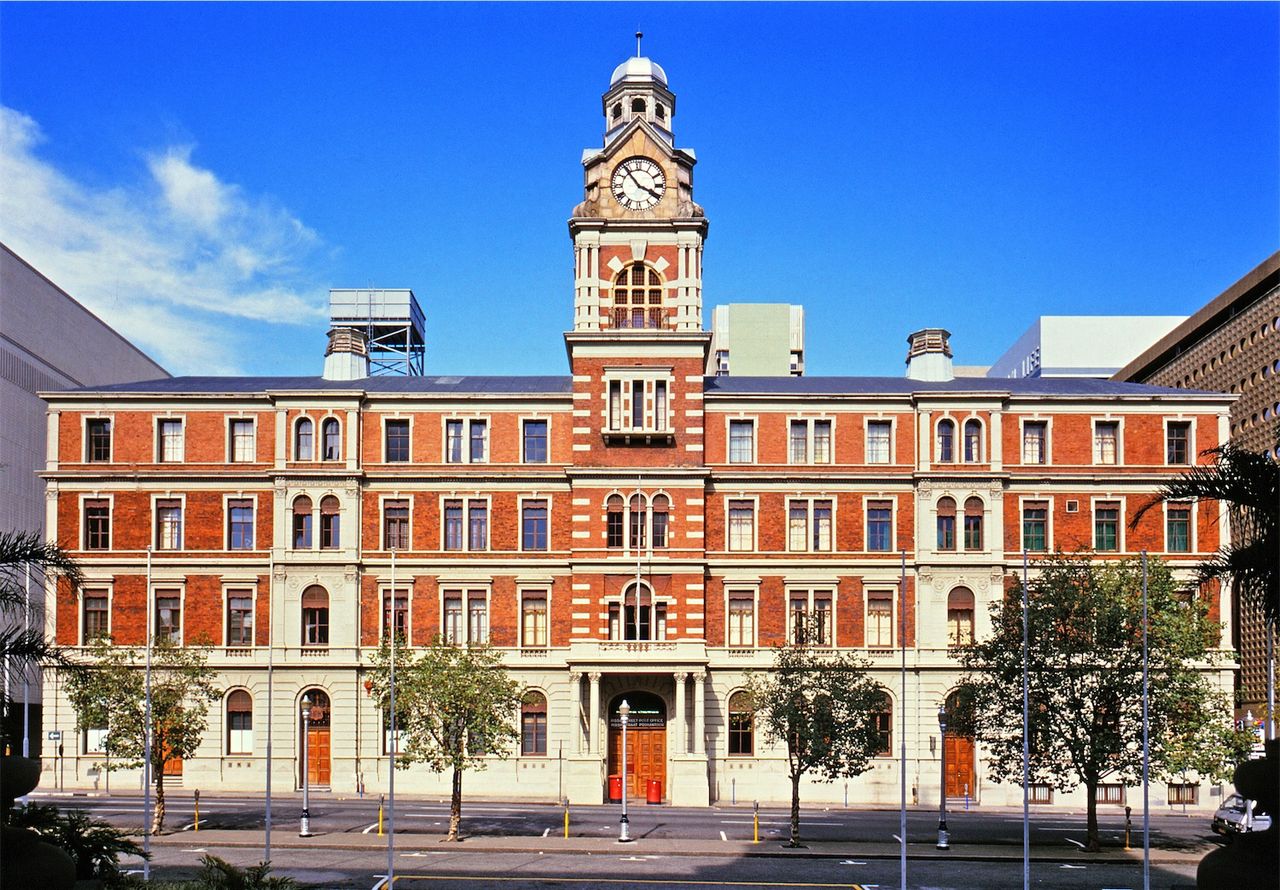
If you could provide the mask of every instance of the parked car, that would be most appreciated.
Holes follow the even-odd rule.
[[[1231,794],[1215,812],[1211,825],[1213,832],[1227,836],[1247,831],[1265,831],[1271,827],[1271,818],[1269,814],[1256,810],[1252,810],[1251,824],[1246,828],[1246,801],[1240,794]],[[1247,806],[1251,809],[1256,805],[1254,801],[1249,801]]]

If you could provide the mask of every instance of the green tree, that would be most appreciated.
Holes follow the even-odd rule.
[[[36,666],[65,664],[65,656],[59,648],[44,636],[42,627],[24,628],[23,613],[26,606],[28,572],[33,588],[43,585],[44,579],[49,576],[60,577],[74,589],[78,588],[83,576],[76,562],[57,545],[44,542],[38,534],[30,532],[0,531],[0,655],[20,686],[22,677],[34,682],[33,670]],[[7,716],[13,703],[10,699],[10,688],[0,689],[0,711]],[[0,727],[0,751],[9,745],[9,728],[7,719]]]
[[[748,675],[747,688],[755,722],[769,744],[785,743],[791,787],[790,847],[800,847],[800,784],[803,777],[812,773],[821,782],[859,775],[868,769],[871,758],[885,749],[874,715],[886,709],[886,691],[867,676],[868,662],[801,642],[775,648],[774,666],[767,672],[753,672]],[[818,639],[816,622],[801,639]]]
[[[145,705],[145,650],[133,647],[118,647],[106,640],[97,641],[84,662],[72,668],[67,679],[67,695],[75,711],[79,728],[106,727],[103,749],[108,770],[140,767],[144,761],[146,732]],[[200,745],[207,727],[208,705],[222,694],[214,683],[215,671],[207,666],[208,647],[178,646],[167,641],[158,641],[152,647],[151,712],[151,772],[156,795],[151,831],[161,833],[165,816],[164,771],[166,764],[192,756]]]
[[[522,694],[521,684],[509,677],[501,663],[501,655],[487,645],[455,646],[436,639],[429,648],[416,653],[397,640],[395,651],[398,769],[420,761],[437,774],[452,770],[451,809],[447,841],[457,841],[461,817],[462,779],[466,769],[485,769],[488,757],[508,758],[520,736],[516,722]],[[390,647],[385,641],[374,657],[370,689],[385,715],[389,708]]]
[[[1134,561],[1095,563],[1086,555],[1055,554],[1037,563],[1028,585],[1028,649],[1030,780],[1066,791],[1083,784],[1086,788],[1088,849],[1099,849],[1095,790],[1106,779],[1131,784],[1140,779],[1142,760],[1142,615],[1140,566]],[[1179,597],[1181,586],[1163,561],[1148,561],[1148,631],[1150,762],[1156,775],[1191,765],[1185,757],[1187,739],[1205,738],[1231,715],[1225,697],[1212,686],[1204,669],[1212,663],[1221,628],[1207,619],[1207,605],[1196,597]],[[993,635],[964,648],[961,656],[968,673],[960,687],[972,713],[956,715],[956,725],[968,729],[989,748],[988,770],[994,781],[1022,782],[1022,588],[1018,583],[1001,602],[991,604]],[[1236,754],[1223,748],[1221,764],[1202,759],[1194,767],[1209,776],[1222,775]]]
[[[1267,623],[1274,626],[1280,615],[1280,462],[1265,455],[1228,444],[1205,452],[1213,456],[1212,464],[1194,466],[1182,475],[1166,483],[1155,498],[1135,512],[1131,527],[1135,526],[1149,510],[1166,501],[1201,500],[1217,501],[1227,506],[1232,539],[1201,565],[1201,580],[1231,580],[1241,600],[1259,609]],[[1276,449],[1280,450],[1280,429],[1278,424]]]

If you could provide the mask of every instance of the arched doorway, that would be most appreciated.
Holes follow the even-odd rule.
[[[667,715],[665,701],[659,696],[650,692],[632,691],[615,697],[610,704],[608,713],[609,729],[609,748],[608,775],[620,774],[622,737],[618,707],[626,699],[630,709],[627,737],[627,790],[630,797],[639,798],[646,794],[649,780],[659,780],[666,798],[666,753]]]
[[[329,696],[322,690],[314,688],[305,691],[298,701],[300,708],[304,697],[311,702],[310,717],[307,723],[307,745],[306,758],[307,780],[311,786],[328,786],[330,782],[331,755],[330,744],[331,711]],[[298,715],[299,743],[298,757],[300,763],[302,758],[301,741],[303,721],[300,709]],[[299,788],[302,783],[302,778],[299,774]]]
[[[944,741],[946,794],[948,798],[968,798],[976,801],[975,768],[975,748],[973,736],[968,734],[972,725],[972,703],[962,691],[956,690],[947,696],[945,705],[948,726]]]

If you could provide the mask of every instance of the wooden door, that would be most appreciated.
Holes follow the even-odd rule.
[[[662,783],[664,799],[666,795],[666,729],[640,729],[627,731],[627,783],[628,796],[632,799],[642,799],[647,795],[647,781],[656,780]],[[610,738],[609,775],[618,774],[621,761],[622,734],[620,730],[612,730]]]
[[[971,800],[976,796],[974,756],[974,740],[970,737],[947,735],[944,742],[946,789],[947,798],[961,798],[967,795]]]
[[[314,786],[328,786],[330,782],[330,729],[328,725],[309,728],[307,740],[308,752],[308,783]]]
[[[183,759],[178,757],[173,757],[165,762],[163,773],[166,777],[179,777],[183,775]]]

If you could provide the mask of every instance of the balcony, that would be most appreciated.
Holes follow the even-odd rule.
[[[678,666],[705,665],[708,659],[705,642],[692,640],[646,641],[640,640],[576,640],[571,642],[567,661],[572,665],[585,663],[592,664],[628,666],[643,669],[650,666]]]
[[[612,328],[617,329],[644,330],[656,330],[664,327],[665,314],[663,309],[656,307],[618,307],[613,310],[612,319]]]

